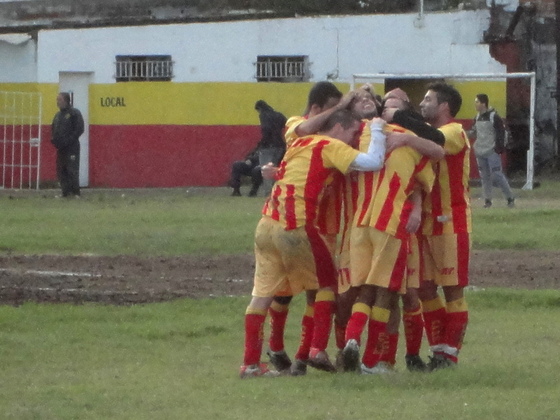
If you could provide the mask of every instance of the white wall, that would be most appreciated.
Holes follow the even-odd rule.
[[[490,57],[488,45],[482,43],[483,31],[489,27],[489,12],[485,10],[425,14],[420,26],[416,14],[350,16],[266,20],[212,23],[160,25],[152,26],[39,31],[37,77],[40,83],[57,83],[59,71],[86,71],[95,73],[93,83],[114,83],[115,55],[128,55],[171,54],[175,63],[175,82],[182,82],[253,82],[257,55],[308,55],[311,63],[312,81],[325,80],[328,73],[338,73],[338,81],[350,81],[353,73],[460,73],[505,72],[505,67]]]
[[[14,44],[0,40],[0,83],[22,83],[35,82],[37,79],[36,52],[36,44],[34,40],[30,40],[20,44]]]

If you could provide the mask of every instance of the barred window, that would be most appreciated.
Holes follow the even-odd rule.
[[[173,77],[173,62],[170,55],[144,55],[140,56],[116,55],[116,73],[115,77],[117,82],[136,81],[170,81]]]
[[[309,81],[310,77],[308,56],[258,56],[256,64],[256,78],[258,82],[304,82]]]

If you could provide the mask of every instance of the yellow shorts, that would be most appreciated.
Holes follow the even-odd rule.
[[[299,294],[302,290],[317,290],[320,284],[319,279],[333,287],[336,283],[336,269],[326,241],[313,227],[304,227],[287,231],[282,224],[270,218],[265,216],[260,221],[256,229],[255,238],[255,253],[256,263],[252,295],[259,297],[269,297],[290,291],[289,295]]]
[[[438,286],[459,286],[464,287],[469,284],[469,270],[470,254],[472,246],[471,237],[469,233],[460,233],[456,234],[447,234],[432,236],[422,236],[420,246],[422,269],[421,280],[433,280]]]
[[[324,236],[325,242],[330,253],[334,255],[336,247],[337,235],[335,234],[326,234]],[[279,296],[283,297],[288,296],[293,296],[301,291],[301,289],[296,293],[293,292],[288,282],[285,287],[281,290],[275,293],[275,296]]]
[[[352,286],[360,286],[365,284],[383,287],[396,292],[400,291],[406,274],[408,246],[406,241],[370,227],[353,227],[351,232],[350,249],[350,266]]]

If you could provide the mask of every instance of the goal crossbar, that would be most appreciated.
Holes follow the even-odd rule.
[[[353,74],[350,88],[354,89],[356,84],[361,81],[383,80],[390,79],[453,79],[476,80],[497,80],[526,78],[530,79],[530,104],[529,127],[529,148],[527,152],[527,167],[526,182],[522,189],[529,190],[533,190],[534,168],[534,156],[535,152],[534,137],[534,115],[536,96],[536,72],[514,72],[512,73],[491,73],[435,74],[397,73],[375,73]]]

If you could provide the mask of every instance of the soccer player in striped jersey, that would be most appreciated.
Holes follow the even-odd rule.
[[[419,294],[422,303],[426,332],[433,355],[429,363],[430,370],[456,366],[468,322],[468,309],[463,290],[468,284],[472,225],[469,193],[470,155],[470,144],[461,125],[453,120],[460,109],[462,102],[461,94],[452,86],[444,83],[435,83],[430,85],[420,105],[422,115],[428,123],[442,132],[445,137],[445,158],[438,162],[435,167],[436,179],[433,190],[426,195],[423,201],[422,241],[421,250],[424,269]],[[442,288],[445,301],[439,296],[438,287]]]
[[[307,359],[310,349],[314,326],[314,314],[315,290],[307,290],[306,295],[307,304],[301,321],[302,329],[300,345],[296,352],[293,365],[284,348],[284,330],[293,293],[289,288],[278,292],[273,301],[269,310],[270,320],[270,330],[269,347],[267,351],[270,361],[278,371],[286,371],[290,368],[292,374],[297,376],[306,374],[307,364]],[[285,140],[288,147],[298,137],[314,134],[321,128],[332,113],[341,109],[346,109],[356,93],[351,91],[344,96],[333,83],[323,81],[315,84],[309,92],[306,108],[303,116],[294,116],[289,118],[286,124]],[[344,176],[339,172],[326,190],[319,206],[318,225],[334,255],[340,223],[341,187]]]
[[[384,168],[378,174],[363,173],[358,187],[359,199],[351,235],[350,253],[351,257],[351,267],[350,274],[352,286],[359,289],[357,300],[352,309],[352,314],[346,330],[346,345],[342,353],[343,370],[352,371],[358,369],[359,359],[359,344],[362,331],[369,322],[368,339],[362,361],[361,372],[366,373],[383,373],[380,366],[391,365],[381,357],[389,354],[386,348],[390,344],[388,340],[387,327],[391,310],[397,306],[398,293],[401,289],[406,276],[409,238],[407,201],[418,185],[430,190],[434,175],[429,159],[424,154],[436,159],[443,157],[443,149],[433,142],[418,137],[397,126],[388,125],[388,129],[396,133],[403,133],[398,137],[403,141],[396,142],[395,146],[409,143],[412,147],[397,147],[388,153]],[[386,101],[401,101],[393,98]]]
[[[329,116],[321,133],[297,139],[289,147],[281,163],[277,179],[272,192],[263,209],[263,216],[257,227],[255,235],[255,248],[256,264],[252,297],[245,314],[245,343],[244,362],[240,370],[241,378],[278,375],[260,361],[263,342],[263,327],[266,315],[275,294],[287,286],[294,292],[302,290],[317,289],[317,295],[314,307],[314,329],[308,363],[320,369],[335,371],[326,351],[330,331],[336,283],[336,269],[332,255],[317,224],[317,212],[325,187],[329,185],[336,171],[345,173],[351,170],[373,171],[382,168],[385,151],[385,137],[382,131],[384,122],[379,119],[372,121],[372,137],[367,153],[361,153],[348,145],[353,139],[359,127],[359,123],[351,112],[342,109]]]

